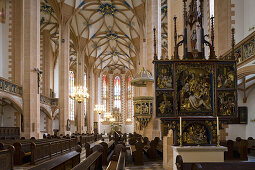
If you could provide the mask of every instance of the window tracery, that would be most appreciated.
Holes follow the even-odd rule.
[[[121,109],[121,92],[120,77],[118,76],[117,75],[114,79],[114,107],[115,107],[119,108],[119,112]]]

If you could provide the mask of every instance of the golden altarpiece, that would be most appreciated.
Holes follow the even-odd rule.
[[[154,54],[155,75],[154,76],[155,81],[156,107],[156,116],[161,119],[163,128],[169,129],[173,129],[174,135],[174,145],[213,145],[217,144],[217,138],[220,138],[217,134],[217,116],[220,123],[225,122],[236,116],[237,110],[237,75],[236,62],[233,53],[228,59],[224,60],[216,59],[214,48],[214,21],[211,17],[211,30],[210,41],[208,35],[204,35],[203,21],[203,0],[183,0],[184,10],[184,30],[183,35],[177,36],[176,24],[177,18],[173,18],[174,26],[174,40],[175,44],[174,55],[171,60],[165,59],[158,60],[156,54]],[[210,50],[208,56],[205,55],[205,46],[208,46]],[[181,58],[177,52],[183,48],[183,55]],[[234,46],[234,30],[232,30],[232,46]]]

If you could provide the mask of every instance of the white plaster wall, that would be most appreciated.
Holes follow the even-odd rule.
[[[59,119],[57,118],[56,117],[53,121],[53,129],[58,129],[59,131]]]
[[[246,127],[246,138],[251,137],[255,138],[255,122],[252,122],[250,121],[255,119],[255,88],[254,88],[249,91],[248,91],[247,95],[248,99],[247,100],[246,105],[248,108],[248,123]]]
[[[235,4],[235,7],[233,9],[235,12],[235,16],[231,17],[233,18],[231,19],[235,21],[235,24],[233,24],[233,28],[235,28],[235,37],[236,43],[240,42],[244,37],[244,0],[232,0],[232,4]]]
[[[46,121],[47,115],[42,111],[40,111],[40,131],[43,132],[41,131],[46,131]]]
[[[111,131],[111,126],[109,125],[101,125],[101,129],[100,129],[99,133],[105,133],[109,134]]]
[[[227,140],[232,139],[230,140],[235,140],[236,137],[240,137],[244,139],[246,139],[249,137],[255,137],[255,122],[251,122],[251,120],[255,119],[255,97],[255,88],[254,88],[249,91],[248,90],[247,96],[248,98],[246,103],[243,103],[243,93],[239,91],[238,94],[238,106],[247,106],[248,108],[248,123],[246,124],[230,124],[226,131],[228,133]]]
[[[231,0],[232,4],[235,4],[235,7],[233,9],[235,12],[235,16],[234,16],[231,18],[235,21],[235,25],[234,23],[233,26],[236,30],[235,38],[237,43],[239,42],[255,30],[255,29],[249,31],[249,27],[250,28],[254,26],[255,28],[255,19],[254,21],[255,11],[254,9],[255,5],[255,1],[253,0]]]
[[[15,112],[17,112],[12,106],[8,105],[7,105],[3,107],[3,119],[2,126],[5,127],[15,127],[15,121],[16,119]]]
[[[77,126],[71,124],[71,128],[70,129],[71,133],[76,133],[77,131]]]
[[[9,46],[9,37],[8,39],[9,33],[9,28],[10,30],[9,21],[9,1],[6,1],[7,4],[6,5],[7,9],[6,10],[7,15],[6,18],[6,22],[4,24],[0,23],[0,77],[4,77],[4,78],[8,79],[9,75],[10,68],[8,68],[9,64],[9,59],[8,57],[10,53],[8,52]]]
[[[133,123],[130,125],[125,125],[125,132],[123,133],[134,133],[134,124]]]
[[[254,20],[255,15],[255,11],[254,9],[255,5],[255,1],[253,0],[243,0],[244,2],[244,37],[248,36],[251,32],[255,31],[255,29],[254,29],[250,31],[249,32],[249,28],[254,26],[255,28],[255,18]]]

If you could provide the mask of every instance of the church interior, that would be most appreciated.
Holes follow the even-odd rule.
[[[0,0],[0,170],[92,170],[130,170],[134,169],[189,170],[255,170],[255,164],[255,82],[255,0],[250,0]]]

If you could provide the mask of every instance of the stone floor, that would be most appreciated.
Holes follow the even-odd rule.
[[[164,170],[163,166],[163,162],[161,161],[157,161],[159,162],[145,162],[143,166],[128,166],[124,169],[127,170]]]

